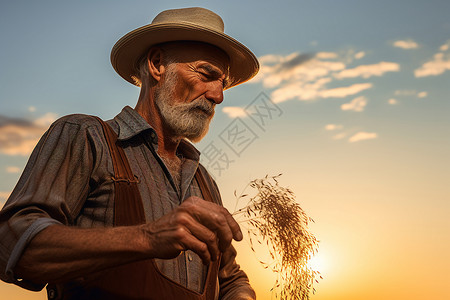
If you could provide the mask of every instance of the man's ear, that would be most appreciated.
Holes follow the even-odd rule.
[[[162,77],[165,72],[165,68],[163,64],[162,65],[163,52],[160,48],[156,47],[154,47],[148,52],[147,57],[148,68],[150,76],[154,78],[159,83]]]

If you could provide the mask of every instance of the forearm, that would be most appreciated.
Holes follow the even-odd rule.
[[[205,264],[217,258],[220,252],[229,248],[232,239],[241,240],[242,236],[239,226],[228,212],[222,207],[195,197],[190,197],[174,210],[155,221],[137,226],[81,229],[60,225],[51,225],[40,232],[31,240],[14,269],[15,277],[25,279],[34,283],[57,283],[123,264],[151,258],[171,259],[177,257],[183,250],[192,250],[200,256]]]
[[[150,251],[146,247],[147,243],[143,240],[140,227],[138,226],[106,228],[84,229],[70,227],[59,225],[54,225],[48,227],[34,237],[23,253],[15,268],[16,277],[26,279],[36,283],[61,282],[115,266],[139,260],[145,259]]]

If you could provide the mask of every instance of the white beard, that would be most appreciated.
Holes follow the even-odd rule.
[[[198,142],[205,136],[209,129],[209,125],[214,115],[214,105],[204,97],[199,98],[189,103],[175,103],[173,96],[178,77],[173,64],[169,64],[167,68],[167,72],[163,83],[157,90],[155,94],[155,103],[162,117],[164,123],[169,129],[174,136],[174,139],[186,138],[194,142]]]

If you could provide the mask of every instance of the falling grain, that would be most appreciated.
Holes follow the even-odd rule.
[[[318,249],[318,242],[314,235],[308,230],[308,222],[313,220],[309,218],[297,202],[292,191],[279,185],[278,179],[281,174],[270,177],[266,175],[265,178],[251,181],[248,186],[256,190],[256,195],[250,198],[246,206],[236,211],[233,215],[242,217],[241,223],[245,223],[257,230],[248,230],[252,251],[254,251],[252,237],[256,239],[258,243],[265,243],[274,262],[270,263],[261,262],[264,267],[271,266],[272,271],[277,273],[277,280],[273,288],[276,298],[285,299],[298,299],[302,300],[309,299],[310,292],[314,290],[312,286],[315,278],[319,273],[308,266],[308,262]],[[237,200],[248,198],[249,194],[242,194]]]

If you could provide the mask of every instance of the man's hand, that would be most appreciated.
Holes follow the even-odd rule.
[[[191,250],[198,254],[205,264],[216,260],[221,252],[223,252],[230,246],[232,239],[239,241],[243,238],[242,233],[238,224],[226,209],[216,204],[201,199],[197,197],[191,197],[186,200],[178,207],[168,214],[153,222],[140,226],[149,243],[150,249],[149,257],[166,259],[173,258],[179,255],[183,250]]]
[[[84,229],[61,225],[52,225],[44,229],[34,237],[23,253],[15,268],[15,275],[19,278],[24,278],[36,283],[61,282],[122,264],[153,258],[167,259],[176,257],[184,250],[191,250],[198,254],[205,264],[217,259],[220,253],[225,251],[231,244],[232,239],[242,240],[242,235],[239,226],[228,211],[219,205],[203,200],[197,197],[190,197],[170,213],[153,222],[144,225],[103,228],[88,228]]]

